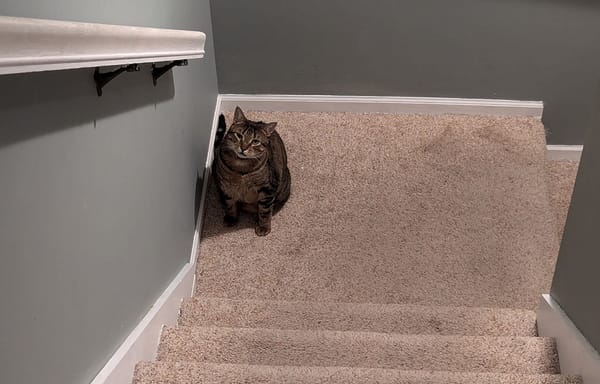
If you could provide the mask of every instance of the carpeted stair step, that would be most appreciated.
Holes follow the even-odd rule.
[[[311,331],[239,328],[197,327],[164,328],[158,353],[158,361],[190,361],[216,363],[230,363],[285,366],[340,366],[464,372],[483,372],[537,374],[543,373],[550,374],[560,373],[554,340],[550,338],[417,335],[390,334],[369,332]]]
[[[133,384],[245,384],[249,383],[278,384],[282,383],[291,384],[453,384],[582,384],[581,377],[542,374],[538,375],[532,375],[431,371],[406,371],[390,369],[338,367],[316,367],[270,366],[198,363],[141,362],[136,366]]]
[[[286,145],[293,186],[291,199],[273,219],[272,231],[266,239],[254,234],[255,217],[244,213],[234,229],[224,226],[222,205],[215,187],[208,189],[195,292],[207,296],[282,300],[397,303],[484,307],[536,308],[541,292],[546,292],[551,282],[559,243],[545,175],[545,131],[540,119],[518,117],[347,113],[245,112],[249,119],[278,122],[277,129]]]
[[[297,330],[365,331],[385,333],[490,336],[536,336],[536,320],[534,311],[515,309],[422,306],[394,304],[360,304],[264,300],[239,300],[195,297],[184,301],[180,312],[179,324],[185,326],[215,326],[249,328],[271,328]]]

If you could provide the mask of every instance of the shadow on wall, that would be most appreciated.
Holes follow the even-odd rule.
[[[89,123],[95,124],[97,120],[129,111],[145,106],[161,103],[174,97],[174,84],[171,71],[160,78],[156,87],[152,86],[151,65],[142,65],[139,72],[122,74],[104,87],[102,97],[97,96],[92,68],[73,70],[30,73],[0,76],[0,122],[0,148],[39,136]],[[102,73],[115,68],[101,68]],[[69,107],[68,113],[65,113],[65,106]]]

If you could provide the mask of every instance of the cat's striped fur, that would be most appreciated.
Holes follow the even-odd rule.
[[[275,129],[276,123],[267,123],[248,120],[240,108],[236,107],[233,123],[227,131],[224,116],[220,115],[215,146],[215,160],[213,166],[213,170],[225,211],[225,225],[235,225],[238,221],[240,209],[257,214],[256,234],[260,236],[266,236],[271,231],[271,220],[273,212],[281,208],[290,196],[291,184],[291,178],[287,163],[287,155],[283,141]]]

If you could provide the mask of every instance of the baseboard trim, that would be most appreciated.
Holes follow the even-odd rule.
[[[560,363],[561,373],[573,375],[582,375],[584,383],[600,383],[600,355],[586,339],[572,322],[556,301],[549,295],[544,294],[540,300],[540,304],[537,311],[537,324],[539,336],[546,337],[552,337],[556,339],[557,347]]]
[[[180,305],[183,298],[190,297],[193,287],[195,267],[187,262],[172,282],[155,303],[146,315],[130,334],[91,383],[96,384],[114,384],[131,383],[135,366],[138,362],[151,360],[155,359],[158,342],[163,325],[176,325]]]
[[[323,95],[284,95],[262,94],[221,94],[217,103],[219,112],[233,111],[236,106],[250,110],[285,112],[344,112],[367,113],[410,113],[443,114],[492,115],[519,116],[533,117],[541,120],[544,106],[542,101],[528,101],[485,99],[418,97],[343,96]],[[583,150],[583,145],[547,145],[547,160],[579,161]],[[211,148],[214,141],[216,130],[216,119],[213,123],[213,131],[210,138]],[[208,169],[212,163],[212,151],[207,160]]]
[[[116,384],[131,383],[135,366],[139,361],[154,361],[162,329],[166,325],[176,325],[178,317],[180,306],[183,299],[192,296],[195,288],[195,275],[197,256],[200,245],[200,237],[203,220],[208,181],[212,162],[212,150],[216,134],[221,102],[220,95],[216,101],[206,165],[203,174],[203,186],[198,217],[194,233],[190,258],[166,289],[157,300],[149,311],[129,335],[90,384]]]
[[[547,159],[550,160],[573,161],[579,161],[581,157],[583,150],[583,145],[547,145]]]
[[[308,95],[260,95],[222,94],[221,99],[221,107],[222,111],[233,110],[237,105],[244,109],[276,111],[305,112],[315,112],[402,113],[449,114],[477,114],[523,116],[528,116],[541,119],[543,111],[543,101],[525,101],[485,99],[448,98],[426,97],[396,97],[362,96]]]

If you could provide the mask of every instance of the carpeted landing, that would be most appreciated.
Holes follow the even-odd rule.
[[[278,121],[278,131],[286,144],[293,184],[291,201],[273,218],[273,232],[266,237],[255,236],[253,218],[246,216],[236,228],[225,228],[214,187],[209,191],[202,242],[199,256],[195,297],[183,303],[178,326],[164,328],[156,362],[142,362],[136,367],[135,384],[256,383],[509,384],[562,384],[579,382],[579,378],[561,376],[553,339],[537,337],[533,310],[541,293],[548,292],[577,164],[545,161],[544,128],[540,122],[529,118],[481,116],[246,112],[251,120]]]

